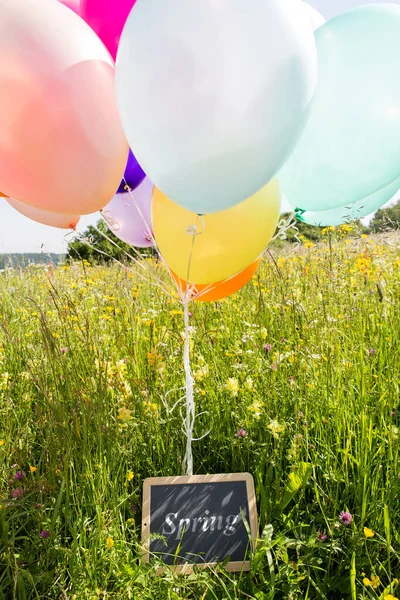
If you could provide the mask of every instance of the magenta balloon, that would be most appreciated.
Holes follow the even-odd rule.
[[[151,224],[151,204],[153,188],[154,186],[147,177],[134,191],[123,194],[117,194],[103,210],[102,213],[110,229],[118,238],[134,247],[139,247],[144,248],[153,246],[153,234]]]
[[[98,35],[108,49],[114,60],[115,60],[121,34],[129,13],[137,0],[81,0],[81,6],[80,15],[92,28]]]

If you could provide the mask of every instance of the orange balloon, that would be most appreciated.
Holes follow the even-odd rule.
[[[8,198],[7,197],[9,196],[7,196],[0,191],[0,197]]]
[[[257,259],[248,267],[246,269],[235,276],[227,280],[213,284],[194,285],[193,290],[193,295],[196,302],[208,302],[217,301],[227,297],[235,293],[245,286],[251,279],[255,273],[262,259]],[[187,282],[181,279],[171,270],[172,275],[182,292],[185,292],[187,288]]]

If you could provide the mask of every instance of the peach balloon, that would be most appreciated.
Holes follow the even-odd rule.
[[[252,263],[252,264],[239,274],[227,280],[213,284],[193,285],[193,293],[195,301],[200,302],[211,302],[220,300],[229,296],[235,293],[245,286],[251,279],[255,273],[262,259],[258,259]],[[187,288],[187,283],[181,279],[174,273],[171,271],[173,277],[182,292],[185,292]]]
[[[69,8],[53,0],[13,0],[1,2],[0,43],[0,180],[7,195],[46,211],[61,213],[89,214],[103,208],[113,196],[122,178],[128,154],[128,147],[120,123],[114,87],[114,64],[107,50],[91,28]]]
[[[53,227],[64,229],[75,229],[80,219],[80,215],[73,215],[53,213],[36,208],[16,200],[9,198],[6,202],[21,214],[36,222]]]

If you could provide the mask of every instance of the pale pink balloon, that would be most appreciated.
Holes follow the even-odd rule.
[[[89,24],[102,40],[110,52],[115,60],[121,34],[129,13],[137,0],[81,0],[80,16]]]
[[[103,208],[113,196],[122,178],[128,154],[128,147],[121,127],[114,88],[114,65],[105,47],[89,26],[72,11],[54,0],[13,0],[1,3],[0,36],[0,179],[5,194],[41,209],[57,213],[89,214]]]
[[[53,213],[36,208],[16,200],[9,198],[5,200],[16,210],[23,215],[36,222],[58,228],[65,229],[75,229],[80,219],[80,215],[73,215]]]

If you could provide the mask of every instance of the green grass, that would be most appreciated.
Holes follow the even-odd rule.
[[[255,479],[261,538],[249,574],[230,575],[221,568],[188,576],[156,575],[157,567],[140,564],[141,486],[146,477],[180,474],[185,445],[178,408],[171,412],[183,385],[183,315],[179,303],[121,266],[99,267],[75,265],[50,272],[36,269],[0,274],[0,600],[23,599],[261,599],[346,599],[400,597],[400,465],[399,461],[400,283],[400,252],[397,236],[376,240],[340,241],[307,248],[284,250],[268,256],[253,281],[238,295],[214,305],[191,304],[192,354],[197,409],[196,438],[211,430],[209,435],[194,445],[194,465],[196,473],[251,472]],[[354,519],[348,527],[339,521],[340,511],[349,511]],[[238,428],[245,428],[248,437],[236,438]],[[365,538],[364,526],[374,531],[374,537]]]

